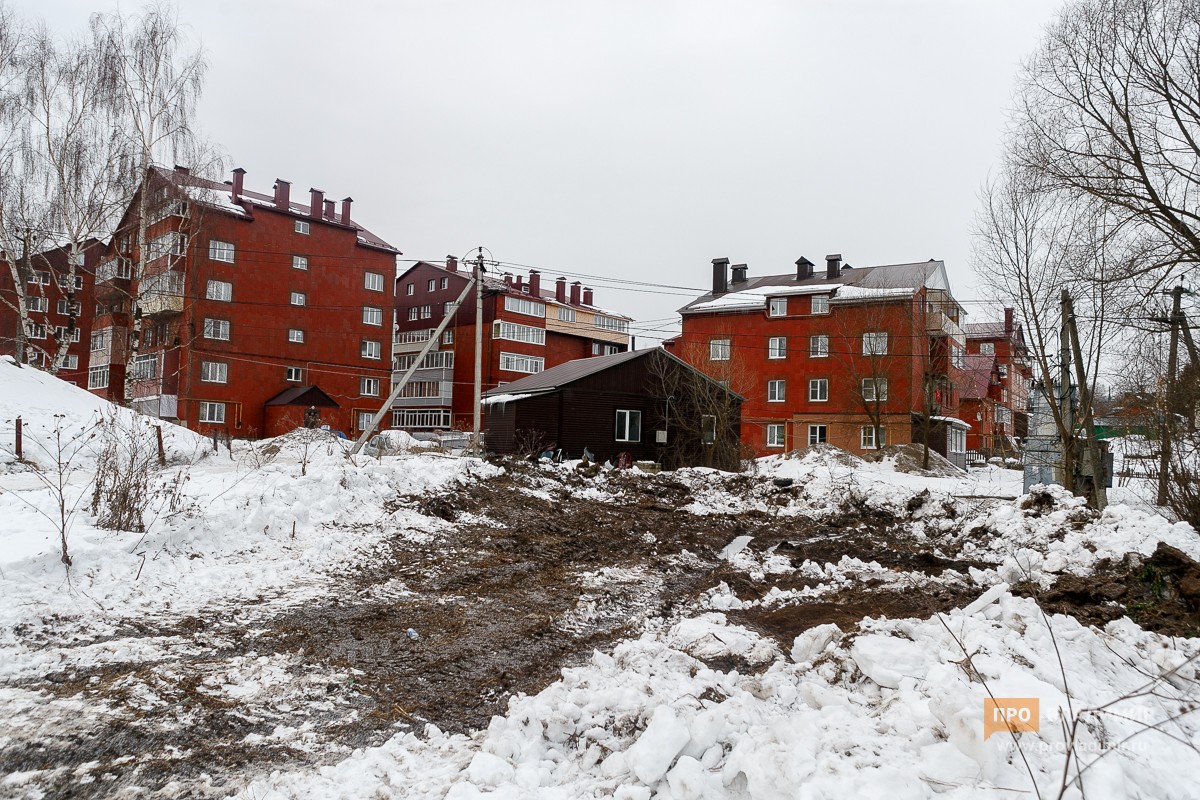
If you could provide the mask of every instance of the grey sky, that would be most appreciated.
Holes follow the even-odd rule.
[[[838,251],[854,266],[943,258],[959,298],[974,299],[969,233],[979,187],[998,161],[1004,116],[1017,66],[1061,3],[1057,0],[842,0],[838,2],[457,2],[325,2],[209,0],[181,3],[181,19],[204,46],[212,65],[201,110],[201,127],[247,172],[247,187],[268,192],[275,177],[292,180],[295,194],[315,185],[336,198],[353,195],[357,218],[413,258],[438,259],[485,245],[498,260],[537,266],[551,279],[562,271],[595,276],[596,304],[635,316],[642,341],[686,302],[686,291],[619,288],[623,279],[704,289],[714,256],[748,263],[752,275],[786,272],[801,254],[819,263],[824,254]],[[58,31],[78,29],[92,10],[110,9],[102,0],[17,0],[12,4],[26,16],[43,16]]]

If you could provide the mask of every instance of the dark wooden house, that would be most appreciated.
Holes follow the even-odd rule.
[[[485,422],[488,448],[496,452],[528,455],[548,451],[561,451],[565,458],[582,458],[586,449],[596,461],[654,461],[669,469],[692,465],[734,470],[740,462],[740,411],[743,398],[675,356],[659,348],[574,360],[484,393]]]

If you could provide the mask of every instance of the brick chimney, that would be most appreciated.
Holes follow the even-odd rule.
[[[540,298],[540,274],[538,270],[530,270],[529,279],[529,294],[535,298]]]
[[[340,221],[343,225],[352,226],[351,207],[353,201],[351,197],[347,197],[342,200]]]
[[[232,172],[232,185],[231,198],[233,203],[239,203],[241,200],[245,170],[241,168],[235,168]]]
[[[583,295],[582,299],[583,305],[589,306],[593,306],[593,290],[585,286],[583,290]]]
[[[511,286],[513,282],[513,277],[511,273],[503,273],[503,281],[506,286]]]
[[[1006,338],[1011,338],[1013,334],[1014,324],[1014,309],[1010,307],[1006,307],[1004,310],[1004,330]]]
[[[324,218],[331,221],[335,220],[335,201],[331,200],[324,200],[323,204],[324,206]]]
[[[729,258],[718,258],[712,260],[713,270],[713,278],[712,295],[722,294],[728,291],[728,276]]]
[[[457,273],[458,269],[458,260],[456,256],[450,255],[446,255],[446,268],[448,271]]]
[[[310,216],[315,219],[320,219],[322,214],[322,209],[324,198],[324,191],[310,187]]]
[[[841,254],[832,254],[825,257],[827,264],[827,271],[826,276],[828,280],[837,279],[840,275],[840,269],[842,257]]]
[[[748,266],[745,264],[741,264],[732,266],[732,284],[745,283],[747,280]]]
[[[524,291],[524,277],[520,275],[516,275],[514,279],[514,284],[515,288],[519,291]]]
[[[277,208],[285,211],[290,209],[290,182],[282,179],[276,179],[274,186],[274,203]]]
[[[566,303],[567,292],[566,291],[566,278],[561,276],[556,279],[555,294],[556,300],[560,303]]]
[[[574,281],[570,286],[570,305],[580,305],[580,295],[581,283],[578,281]]]
[[[814,274],[814,264],[803,255],[795,263],[797,268],[796,279],[800,281],[812,278]]]

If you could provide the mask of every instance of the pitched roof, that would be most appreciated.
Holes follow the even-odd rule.
[[[288,388],[266,401],[265,405],[272,406],[280,405],[299,406],[312,406],[336,408],[340,405],[316,385],[303,385]]]
[[[581,358],[558,365],[535,375],[528,376],[483,393],[485,397],[491,397],[505,395],[530,395],[543,394],[556,390],[581,379],[634,360],[654,354],[667,358],[692,371],[705,375],[700,371],[660,347],[640,350],[632,350],[610,355]],[[731,394],[737,394],[729,390]]]
[[[994,355],[980,354],[965,355],[964,364],[964,375],[960,388],[960,397],[967,399],[983,399],[988,396],[989,388],[992,384],[992,377],[996,367],[996,360]]]
[[[1003,322],[982,322],[978,323],[966,323],[962,327],[967,338],[978,339],[1006,338]]]

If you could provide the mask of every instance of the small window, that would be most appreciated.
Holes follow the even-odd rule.
[[[156,354],[138,355],[133,360],[130,369],[133,380],[148,380],[157,378],[158,374],[158,362]]]
[[[380,382],[378,378],[372,378],[364,377],[360,379],[360,394],[363,396],[378,396],[380,389]]]
[[[409,308],[408,319],[410,321],[416,321],[418,318],[419,311],[418,307],[414,306]]]
[[[381,358],[381,342],[370,340],[363,340],[361,346],[361,355],[363,358],[377,360]]]
[[[384,289],[384,276],[378,273],[366,272],[364,279],[364,288],[371,291],[378,291],[382,292]]]
[[[368,429],[371,425],[374,415],[372,412],[366,411],[359,411],[357,414],[357,430],[364,431]]]
[[[302,220],[296,220],[294,223],[294,229],[295,233],[306,235],[310,234],[310,223]]]
[[[49,303],[47,298],[43,296],[27,296],[25,299],[25,304],[27,311],[34,312],[44,312],[48,310]]]
[[[443,304],[443,316],[452,314],[454,311],[454,307],[455,301],[445,301]]]
[[[75,328],[68,333],[67,326],[55,326],[54,331],[54,337],[57,342],[61,342],[68,339],[72,342],[79,342],[81,338],[81,332],[79,328]]]
[[[70,354],[63,359],[62,368],[66,370],[74,370],[78,369],[79,361],[78,355]]]
[[[442,337],[442,344],[453,344],[454,340],[454,328],[449,328],[443,332]]]
[[[383,309],[381,308],[368,306],[363,308],[363,323],[368,325],[379,326],[383,324]]]
[[[222,384],[227,383],[228,371],[228,364],[220,362],[208,362],[206,361],[201,363],[201,382],[218,383]]]
[[[207,280],[206,299],[221,301],[231,301],[232,297],[232,284],[228,282],[213,280]]]
[[[406,294],[410,296],[414,295],[415,289],[415,285],[412,283],[408,283],[406,286]]]
[[[995,344],[992,342],[982,342],[979,346],[979,353],[986,355],[995,355]]]
[[[965,364],[964,353],[964,348],[952,344],[950,349],[952,366],[959,369],[963,369]]]
[[[768,359],[786,359],[787,351],[786,337],[770,337],[768,345]]]
[[[769,301],[769,316],[774,317],[779,317],[786,316],[787,312],[787,298],[771,298]]]
[[[199,403],[199,421],[203,423],[208,423],[223,424],[225,421],[225,403],[207,402],[203,401]]]
[[[868,378],[861,381],[861,392],[863,400],[868,402],[883,401],[887,399],[887,378]]]
[[[83,277],[77,275],[74,279],[74,287],[76,291],[83,290]]]
[[[230,340],[230,322],[226,320],[207,318],[204,321],[204,338],[216,340]]]
[[[786,425],[782,423],[774,423],[766,425],[766,446],[773,448],[782,448],[786,446]]]
[[[46,339],[46,326],[43,324],[37,324],[32,326],[29,334],[29,338],[34,339]]]
[[[701,415],[701,435],[702,443],[707,444],[715,444],[717,427],[717,417],[714,415]]]
[[[58,314],[67,316],[72,315],[79,315],[81,309],[78,301],[73,303],[66,300],[58,300],[56,308]]]
[[[290,304],[294,306],[306,306],[306,294],[301,292],[290,292]]]
[[[621,442],[641,442],[641,411],[633,410],[616,410],[616,421],[615,440]]]
[[[288,341],[294,343],[304,343],[305,339],[305,332],[300,329],[289,329],[288,336]]]
[[[808,425],[808,447],[827,443],[827,425]]]
[[[888,351],[888,336],[887,332],[869,332],[863,334],[863,355],[886,355]]]
[[[303,382],[303,369],[300,367],[289,366],[285,368],[285,380],[289,382]]]
[[[51,273],[48,271],[40,271],[40,270],[32,273],[27,282],[30,285],[49,285],[51,282]]]
[[[211,260],[220,261],[228,263],[234,263],[235,257],[235,246],[231,243],[215,240],[210,240],[209,245],[209,257]]]
[[[427,291],[432,292],[436,290],[437,286],[436,279],[429,279],[427,286]]]
[[[95,352],[107,350],[109,345],[109,341],[110,329],[106,329],[91,333],[90,342],[90,351]]]
[[[829,313],[829,295],[815,295],[811,297],[811,313],[815,315]]]
[[[768,380],[767,397],[768,402],[782,402],[785,400],[786,388],[786,382],[783,380]]]
[[[423,319],[428,319],[432,317],[432,305],[424,305],[420,307],[420,317]]]
[[[815,402],[824,402],[828,400],[828,379],[822,378],[817,379],[811,379],[809,382],[809,400]]]
[[[306,256],[294,255],[292,257],[292,268],[300,270],[308,270],[309,266],[309,261]]]
[[[884,446],[886,441],[886,433],[885,429],[868,425],[861,428],[861,449],[877,449]]]
[[[573,323],[577,321],[577,313],[575,309],[562,306],[558,306],[558,318],[560,321],[571,322]]]
[[[810,348],[809,355],[813,358],[824,358],[829,356],[829,339],[828,335],[815,335],[810,337]]]
[[[442,277],[440,280],[440,289],[444,290],[448,288],[448,277]]]
[[[729,339],[715,339],[710,341],[710,361],[726,361],[730,360],[730,350],[731,348]]]

